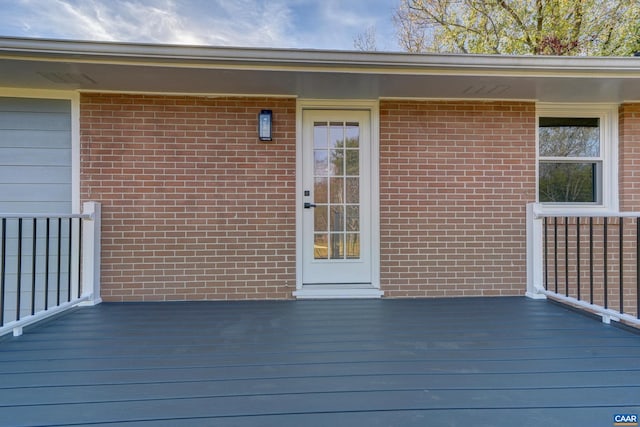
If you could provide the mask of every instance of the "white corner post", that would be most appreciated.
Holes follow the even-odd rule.
[[[543,280],[543,241],[542,236],[543,228],[542,219],[537,216],[536,211],[537,203],[529,203],[526,207],[526,277],[527,281],[526,290],[526,296],[535,299],[545,299]]]
[[[101,206],[99,202],[83,202],[83,215],[88,216],[83,220],[82,253],[82,296],[87,298],[81,305],[95,305],[102,302],[100,295],[100,274],[101,270],[100,266],[101,254]]]

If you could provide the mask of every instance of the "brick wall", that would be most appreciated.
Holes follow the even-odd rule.
[[[619,112],[619,182],[620,210],[624,212],[640,212],[640,103],[629,103],[620,105]],[[636,246],[629,247],[629,245],[638,245],[635,234],[636,224],[637,219],[625,219],[625,251],[623,288],[624,296],[624,312],[637,316],[640,308],[636,306],[637,294],[636,274],[635,267],[637,263],[635,255]],[[619,294],[619,276],[613,270],[608,276],[609,290],[609,306],[618,309],[619,303],[617,298]],[[615,266],[615,259],[608,264]],[[615,256],[615,249],[609,253]],[[609,240],[616,242],[615,238]],[[598,295],[598,289],[594,292]]]
[[[412,297],[522,295],[525,290],[525,204],[535,200],[535,104],[514,102],[396,101],[382,101],[381,106],[380,176],[381,196],[381,281],[386,297]]]
[[[295,99],[216,98],[101,94],[83,94],[81,100],[81,199],[103,202],[103,298],[108,301],[290,298],[295,285]],[[535,107],[533,103],[491,102],[381,101],[381,164],[381,285],[388,297],[487,295],[521,295],[525,287],[525,204],[535,199]],[[264,144],[257,141],[256,124],[258,111],[265,108],[274,110],[274,143]]]
[[[640,103],[622,104],[619,110],[619,177],[620,211],[640,211]]]
[[[102,296],[106,301],[151,300],[250,299],[290,298],[295,282],[295,99],[171,97],[109,94],[82,94],[81,101],[81,195],[83,200],[97,200],[103,203]],[[274,143],[259,143],[257,136],[257,115],[262,108],[272,109],[274,114]]]

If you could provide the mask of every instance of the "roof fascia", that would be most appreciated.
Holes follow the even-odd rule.
[[[603,77],[636,78],[640,72],[640,57],[580,57],[435,54],[418,54],[383,52],[363,52],[319,50],[218,47],[78,41],[0,37],[0,58],[42,61],[138,65],[153,67],[206,68],[248,70],[282,70],[293,71],[425,75],[429,74],[538,77]]]

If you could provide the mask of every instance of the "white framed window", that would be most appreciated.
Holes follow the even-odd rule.
[[[593,209],[617,211],[618,205],[617,153],[618,147],[617,105],[605,104],[544,104],[537,104],[536,126],[537,130],[537,178],[536,182],[537,200],[545,209],[580,210]]]

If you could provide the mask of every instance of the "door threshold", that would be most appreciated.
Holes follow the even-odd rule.
[[[368,284],[310,284],[308,285],[303,285],[302,288],[293,292],[293,296],[298,299],[364,299],[381,298],[385,292]]]

